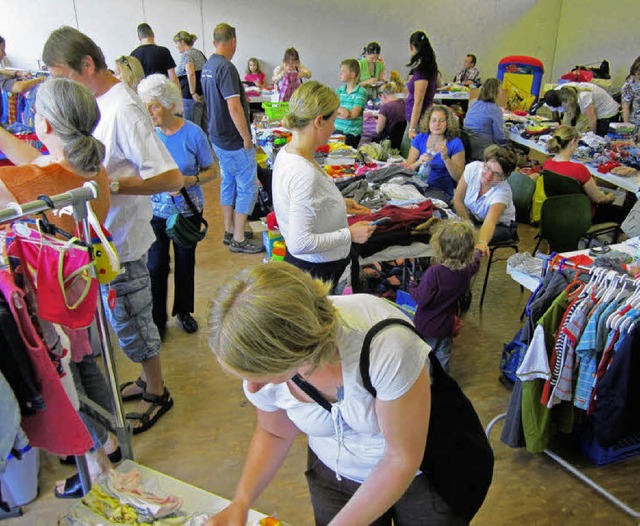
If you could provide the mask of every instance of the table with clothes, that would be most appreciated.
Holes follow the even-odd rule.
[[[639,193],[640,157],[640,147],[629,142],[613,143],[590,132],[583,135],[580,140],[580,144],[574,160],[584,164],[596,179],[609,183],[628,192],[635,194]],[[546,143],[552,136],[547,134],[526,136],[525,126],[520,124],[506,127],[507,138],[514,142],[525,146],[545,155],[550,155],[546,150]]]
[[[126,459],[115,470],[111,470],[101,482],[94,485],[91,491],[84,497],[73,505],[65,518],[64,524],[82,526],[104,524],[106,519],[109,524],[119,523],[132,524],[179,524],[187,526],[200,526],[210,517],[219,512],[231,503],[228,500]],[[263,514],[250,509],[247,525],[261,524],[261,520],[267,517]]]

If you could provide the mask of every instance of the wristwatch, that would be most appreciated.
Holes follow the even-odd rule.
[[[109,185],[110,191],[115,194],[119,193],[120,188],[120,184],[118,179],[111,181]]]

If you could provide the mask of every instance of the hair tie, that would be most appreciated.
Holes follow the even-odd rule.
[[[80,130],[78,130],[78,133],[83,136],[87,137],[91,136],[91,133],[86,131]]]

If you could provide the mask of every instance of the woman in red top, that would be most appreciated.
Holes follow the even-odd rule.
[[[621,224],[626,216],[635,199],[626,199],[622,206],[613,205],[615,195],[602,192],[597,186],[591,174],[585,165],[571,160],[578,147],[579,134],[574,127],[563,125],[556,130],[547,144],[547,151],[555,155],[544,163],[543,169],[575,179],[581,183],[584,192],[592,202],[593,214],[593,223],[613,222]]]
[[[547,151],[555,155],[546,160],[543,166],[543,169],[575,179],[581,183],[584,192],[594,204],[599,204],[612,203],[615,198],[613,194],[605,194],[598,188],[590,172],[584,164],[571,161],[572,156],[574,155],[578,147],[579,134],[574,127],[566,126],[560,126],[554,133],[552,137],[547,143]]]

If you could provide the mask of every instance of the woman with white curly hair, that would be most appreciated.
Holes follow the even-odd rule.
[[[219,175],[219,168],[205,134],[199,126],[178,116],[182,109],[183,103],[180,91],[167,77],[155,73],[139,83],[138,92],[149,111],[158,136],[167,148],[181,171],[188,196],[199,212],[203,211],[204,199],[201,184],[214,179]],[[151,223],[157,239],[149,250],[148,265],[151,277],[153,301],[153,318],[163,338],[166,331],[167,317],[167,286],[170,269],[170,250],[171,240],[166,233],[166,223],[168,218],[177,211],[187,218],[194,218],[194,212],[181,194],[175,195],[165,192],[152,196],[153,216]],[[194,303],[195,248],[186,248],[173,242],[175,271],[174,276],[174,298],[172,315],[177,317],[185,332],[192,333],[198,331],[198,323],[193,317]]]

